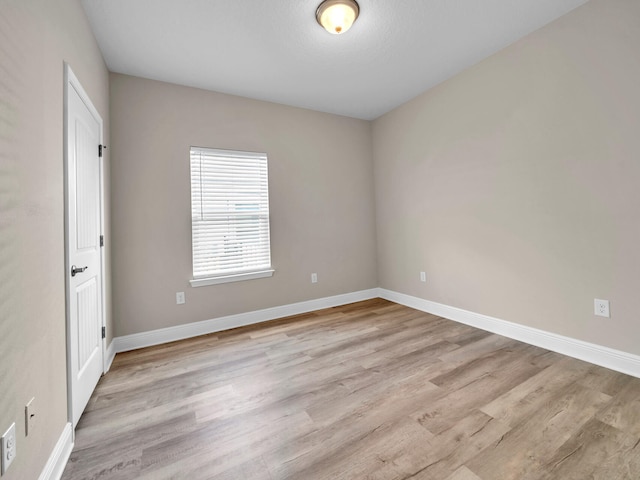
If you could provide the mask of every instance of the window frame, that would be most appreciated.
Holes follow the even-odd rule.
[[[266,153],[191,146],[189,150],[191,214],[192,279],[190,281],[191,287],[197,287],[271,277],[275,271],[272,265],[271,252],[268,165],[268,157]],[[265,164],[255,168],[255,173],[259,171],[260,179],[255,181],[254,185],[258,190],[258,196],[266,196],[266,201],[259,201],[258,214],[261,218],[258,223],[257,232],[260,237],[266,236],[267,257],[269,265],[263,264],[245,270],[211,271],[202,274],[196,275],[196,266],[198,250],[195,237],[197,220],[195,215],[197,203],[199,210],[203,211],[205,201],[226,201],[230,204],[247,200],[241,196],[234,196],[234,194],[222,195],[213,200],[216,196],[216,192],[209,194],[205,200],[202,196],[202,167],[198,179],[194,178],[194,156],[199,154],[210,155],[213,163],[215,158],[227,160],[237,159],[238,165],[230,168],[242,169],[241,162],[245,160],[253,162],[259,161]],[[234,215],[227,212],[228,218],[227,229],[237,229],[238,225],[233,226],[233,219],[242,218],[239,214]],[[258,224],[263,221],[266,214],[266,233]],[[196,188],[200,193],[194,195],[194,180],[197,180]],[[263,248],[265,242],[262,237],[258,244]],[[213,215],[224,215],[223,213],[217,212]],[[222,254],[220,258],[226,258]],[[229,174],[228,170],[223,173]],[[243,244],[240,242],[233,245]]]

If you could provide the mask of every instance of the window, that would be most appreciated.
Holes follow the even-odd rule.
[[[191,175],[193,274],[192,287],[272,276],[269,227],[268,176],[267,154],[192,147],[190,151]]]

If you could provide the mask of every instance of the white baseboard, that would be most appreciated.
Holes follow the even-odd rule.
[[[640,378],[640,356],[533,328],[434,302],[384,289],[378,288],[378,296],[387,300],[484,330],[559,353],[636,377]]]
[[[117,353],[175,341],[202,335],[259,323],[285,317],[370,299],[378,297],[378,288],[366,290],[312,300],[281,306],[208,320],[118,337],[114,338],[112,344]]]
[[[546,349],[640,378],[640,356],[507,321],[381,288],[367,290],[318,299],[229,316],[114,338],[107,351],[107,358],[109,367],[116,353],[152,346],[202,335],[259,323],[271,320],[379,297],[403,305]]]
[[[104,369],[103,373],[107,373],[111,367],[112,364],[116,354],[116,344],[115,339],[112,339],[112,340],[108,347],[107,348],[105,353],[106,355],[104,363]]]
[[[73,432],[71,423],[67,423],[64,428],[44,468],[39,477],[39,480],[60,480],[73,448]]]

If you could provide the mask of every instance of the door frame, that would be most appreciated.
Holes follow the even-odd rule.
[[[67,408],[68,422],[73,423],[73,395],[71,358],[70,319],[70,289],[69,280],[70,276],[69,247],[70,228],[68,207],[69,203],[68,173],[69,167],[69,114],[68,110],[69,104],[69,89],[73,88],[79,96],[99,125],[99,145],[103,144],[104,127],[102,118],[95,107],[68,63],[64,61],[64,90],[63,109],[64,123],[63,127],[64,145],[64,245],[65,250],[64,261],[65,295],[67,378]],[[99,213],[100,235],[104,237],[105,227],[105,210],[104,155],[99,158]],[[105,270],[106,264],[104,247],[100,247],[101,289],[100,294],[102,298],[100,316],[101,328],[106,328],[106,291]],[[102,367],[103,374],[108,371],[106,345],[106,338],[101,338]]]

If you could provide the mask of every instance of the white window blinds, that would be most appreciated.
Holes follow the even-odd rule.
[[[194,279],[217,277],[233,278],[254,272],[271,271],[267,155],[262,153],[243,152],[192,147],[190,152],[191,169],[193,271]]]

